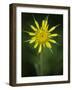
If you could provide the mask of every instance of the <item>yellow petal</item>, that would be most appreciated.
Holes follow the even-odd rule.
[[[48,22],[48,17],[46,17],[44,26],[45,26],[46,29]]]
[[[49,35],[49,37],[55,37],[59,35],[57,34],[53,34]]]
[[[60,26],[58,25],[60,24],[57,25],[52,27],[48,32],[51,32],[56,29],[56,27]]]
[[[48,24],[45,28],[45,31],[47,31],[49,26]]]
[[[38,53],[41,53],[42,49],[42,45],[40,44],[39,48]]]
[[[37,41],[34,46],[34,48],[37,48],[38,44]]]
[[[44,27],[46,27],[48,23],[48,19],[46,19],[44,25]]]
[[[46,46],[49,48],[52,48],[51,44],[48,42],[46,42]]]
[[[47,29],[48,31],[48,26],[50,26],[46,24],[48,24],[48,17],[47,19],[42,21],[42,29],[46,31]]]
[[[36,33],[25,31],[23,32],[30,34],[28,35],[34,36],[35,34]]]
[[[44,19],[42,22],[42,27],[44,27]]]
[[[30,42],[30,44],[36,41],[34,40],[30,40],[29,44]]]
[[[35,42],[36,38],[34,36],[31,40],[30,38],[30,43],[29,41],[30,44],[34,42]]]
[[[43,44],[43,47],[45,47],[45,44]]]
[[[39,25],[37,21],[34,19],[34,21],[36,25],[36,26],[39,30]]]
[[[31,27],[34,31],[38,31],[37,30],[32,24]]]
[[[47,29],[47,27],[45,23],[46,23],[44,19],[42,22],[42,29],[46,31]]]
[[[35,34],[36,33],[29,32],[29,35],[34,36]]]
[[[55,43],[56,43],[56,41],[52,39],[49,39],[50,42]]]

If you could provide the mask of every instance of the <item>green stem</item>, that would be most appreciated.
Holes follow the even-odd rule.
[[[43,75],[43,52],[41,52],[40,55],[40,75]]]

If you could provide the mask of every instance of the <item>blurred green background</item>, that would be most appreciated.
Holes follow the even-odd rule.
[[[54,38],[57,42],[57,44],[52,44],[52,48],[53,54],[51,52],[48,48],[44,48],[43,51],[42,55],[43,65],[42,70],[43,68],[43,76],[59,75],[62,75],[63,73],[63,15],[57,14],[58,15],[54,14],[41,14],[37,13],[39,14],[35,13],[24,13],[20,14],[22,15],[21,17],[22,21],[21,26],[22,24],[22,49],[21,47],[22,51],[22,63],[21,67],[22,65],[21,72],[22,70],[21,75],[23,77],[28,77],[35,76],[39,76],[40,68],[40,57],[38,53],[38,49],[34,49],[33,46],[33,44],[30,45],[28,42],[23,42],[31,38],[28,34],[23,32],[24,31],[32,31],[32,28],[31,30],[30,25],[34,25],[35,26],[34,20],[34,16],[35,18],[39,23],[40,27],[42,23],[42,20],[46,18],[48,15],[49,20],[48,18],[49,25],[49,29],[53,26],[59,24],[60,24],[60,26],[56,28],[53,32],[54,33],[58,33],[59,35],[58,37],[54,37]]]

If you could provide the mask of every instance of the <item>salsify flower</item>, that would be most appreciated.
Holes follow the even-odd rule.
[[[56,28],[56,27],[60,26],[58,25],[52,26],[49,30],[49,27],[48,18],[47,18],[43,20],[42,19],[42,23],[41,27],[35,18],[34,19],[35,26],[31,25],[30,26],[32,30],[32,32],[24,31],[27,33],[32,37],[28,40],[26,40],[30,43],[28,44],[34,44],[34,48],[38,48],[38,53],[41,53],[42,52],[42,48],[46,47],[50,49],[52,48],[52,44],[50,43],[54,43],[55,45],[56,42],[53,38],[59,35],[56,33],[52,33]]]

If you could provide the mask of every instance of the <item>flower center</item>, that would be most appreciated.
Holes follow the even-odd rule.
[[[41,30],[39,30],[36,34],[36,39],[38,43],[42,44],[46,42],[48,38],[48,32]]]

